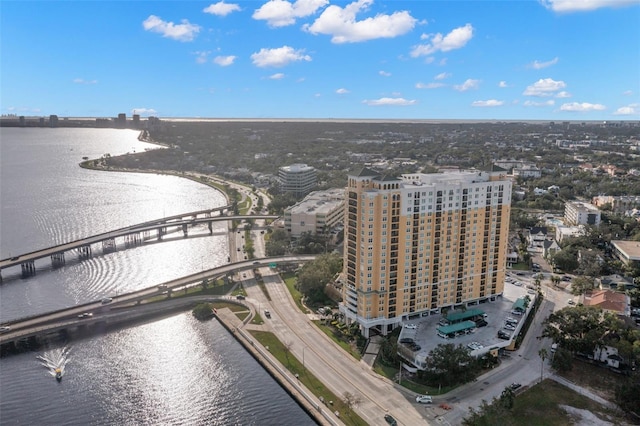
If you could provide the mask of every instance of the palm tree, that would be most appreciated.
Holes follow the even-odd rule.
[[[546,348],[541,348],[538,352],[539,357],[540,355],[541,361],[541,382],[543,379],[543,373],[544,361],[547,359],[548,355]]]

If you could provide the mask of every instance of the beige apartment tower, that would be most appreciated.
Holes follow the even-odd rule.
[[[366,338],[373,328],[385,335],[406,320],[441,313],[442,308],[459,308],[493,300],[503,292],[505,274],[512,182],[505,177],[505,172],[463,171],[433,174],[409,174],[398,177],[387,177],[364,167],[359,173],[348,176],[345,200],[344,273],[343,300],[339,308],[348,323],[357,322]]]

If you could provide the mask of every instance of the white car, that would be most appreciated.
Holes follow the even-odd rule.
[[[9,326],[4,326],[0,327],[0,333],[4,333],[10,331],[11,329],[11,327]]]
[[[421,403],[425,403],[429,404],[433,402],[432,399],[432,397],[428,395],[420,395],[416,396],[416,402]]]
[[[404,327],[408,329],[417,329],[417,325],[415,324],[405,324]]]
[[[570,305],[574,305],[576,303],[572,300],[574,299],[570,299],[566,302]]]
[[[511,331],[515,331],[515,327],[514,326],[509,324],[505,324],[503,328]]]

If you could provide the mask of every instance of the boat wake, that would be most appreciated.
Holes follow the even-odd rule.
[[[64,373],[66,364],[69,362],[69,358],[70,348],[65,346],[65,347],[47,351],[41,355],[38,355],[37,358],[42,366],[46,368],[49,374],[54,377],[60,382]]]

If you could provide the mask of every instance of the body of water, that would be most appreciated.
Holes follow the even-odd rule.
[[[199,323],[186,313],[142,325],[71,342],[67,346],[46,348],[38,352],[7,356],[0,360],[0,424],[33,425],[143,424],[226,425],[297,425],[315,423],[216,321]],[[218,191],[185,179],[160,175],[94,171],[82,169],[77,165],[82,159],[140,151],[155,146],[137,141],[137,132],[129,130],[99,129],[39,129],[1,128],[0,137],[0,258],[5,258],[137,223],[185,212],[221,206],[227,202]],[[93,247],[94,257],[82,263],[67,253],[65,266],[53,270],[47,260],[37,262],[37,275],[26,279],[20,278],[20,267],[3,271],[3,283],[0,287],[0,322],[70,306],[153,285],[225,263],[228,255],[226,235],[214,235],[156,243],[103,255],[99,246]],[[54,370],[60,366],[64,371],[62,382],[56,382]],[[214,224],[214,234],[223,234],[226,224]]]

